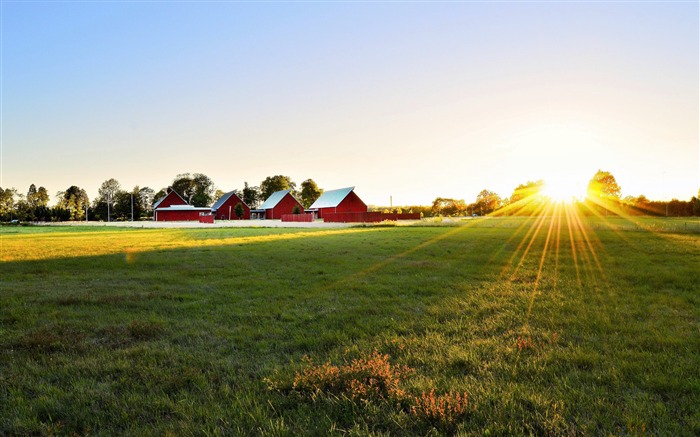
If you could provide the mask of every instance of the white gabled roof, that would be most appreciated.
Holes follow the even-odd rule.
[[[316,209],[323,208],[336,207],[347,197],[349,193],[353,191],[355,187],[349,187],[335,190],[325,191],[308,209]]]
[[[283,199],[285,195],[292,190],[283,190],[272,193],[268,198],[259,208],[263,210],[268,209],[272,209]]]
[[[207,207],[197,207],[190,205],[172,205],[168,207],[156,208],[160,211],[170,210],[175,211],[173,210],[182,211],[211,211],[211,208]]]
[[[211,207],[212,211],[216,211],[226,202],[233,196],[234,196],[239,199],[240,202],[245,206],[245,202],[234,192],[236,191],[232,191],[225,194]]]

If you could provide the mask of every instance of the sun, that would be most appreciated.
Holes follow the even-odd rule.
[[[562,203],[572,203],[582,197],[585,190],[585,186],[581,186],[581,182],[566,178],[557,178],[550,181],[545,181],[541,194],[555,202]]]

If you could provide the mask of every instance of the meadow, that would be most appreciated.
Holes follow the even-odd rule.
[[[564,213],[551,217],[473,219],[449,226],[431,222],[415,226],[374,226],[339,229],[128,229],[97,227],[0,227],[0,435],[699,435],[700,426],[700,222],[696,219],[660,219],[584,218]]]

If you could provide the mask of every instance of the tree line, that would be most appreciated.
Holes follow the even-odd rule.
[[[167,186],[156,192],[153,188],[136,186],[126,191],[116,179],[111,178],[101,183],[96,197],[91,202],[85,189],[74,185],[56,193],[54,205],[49,206],[50,196],[46,187],[31,184],[26,194],[20,192],[15,188],[0,189],[0,221],[80,221],[84,220],[105,221],[147,220],[152,218],[154,202],[167,195]],[[299,191],[296,184],[289,176],[275,175],[266,177],[258,186],[252,186],[245,182],[243,188],[233,190],[249,207],[256,208],[274,192],[289,189],[306,209],[324,192],[313,179],[307,179],[301,183]],[[211,178],[201,173],[184,173],[177,175],[169,186],[184,198],[189,204],[199,207],[209,207],[226,192],[216,188]]]
[[[584,215],[643,215],[677,217],[700,216],[700,191],[688,201],[673,199],[669,201],[651,201],[645,195],[621,197],[621,188],[612,174],[608,171],[598,170],[588,183],[586,199],[578,199],[573,202],[578,212]],[[541,214],[545,210],[545,206],[551,202],[543,193],[545,181],[539,180],[519,184],[513,191],[510,197],[503,198],[493,191],[486,189],[479,192],[474,202],[468,204],[462,199],[437,197],[430,206],[405,206],[398,208],[374,207],[374,211],[390,210],[394,212],[402,211],[420,213],[425,217],[436,216],[481,216],[493,214],[504,215],[529,216]]]
[[[0,189],[0,221],[79,221],[142,220],[152,218],[154,202],[166,195],[167,186],[156,192],[152,188],[135,186],[130,190],[124,190],[116,179],[110,178],[100,185],[97,196],[90,202],[86,190],[74,185],[56,193],[56,204],[49,206],[50,195],[45,187],[31,184],[25,195],[14,188]],[[430,206],[418,205],[396,208],[376,207],[371,209],[381,211],[420,213],[424,216],[462,216],[498,214],[503,215],[536,215],[541,213],[549,200],[542,194],[544,182],[540,180],[522,183],[516,187],[510,197],[503,198],[493,191],[485,189],[478,194],[474,202],[468,204],[462,199],[437,197]],[[667,216],[671,217],[690,216],[700,216],[700,192],[689,200],[653,201],[643,195],[621,198],[621,189],[615,178],[610,172],[599,170],[588,183],[586,199],[575,202],[579,212],[588,215],[606,215],[613,214]],[[298,186],[289,176],[275,175],[267,177],[256,186],[251,185],[246,181],[241,189],[232,190],[249,206],[254,209],[260,206],[273,192],[289,189],[306,209],[324,192],[313,179],[306,179]],[[184,173],[176,175],[170,186],[192,206],[209,207],[224,194],[209,177],[201,173]]]

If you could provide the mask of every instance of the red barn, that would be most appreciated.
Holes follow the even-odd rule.
[[[154,204],[154,221],[199,221],[200,215],[208,215],[212,212],[210,208],[198,208],[190,205],[175,191],[170,187],[168,187],[167,194]]]
[[[294,207],[297,206],[302,213],[305,210],[298,200],[294,198],[289,190],[282,190],[274,193],[261,205],[259,209],[251,211],[257,214],[260,218],[271,219],[281,219],[282,214],[293,214]]]
[[[324,213],[367,212],[367,205],[354,193],[354,186],[346,188],[326,191],[310,206],[309,210],[315,213],[318,218],[323,218]]]
[[[212,206],[211,210],[217,220],[235,220],[239,219],[235,212],[236,205],[240,203],[242,205],[244,212],[241,219],[249,220],[251,215],[250,208],[234,191],[225,194]]]

